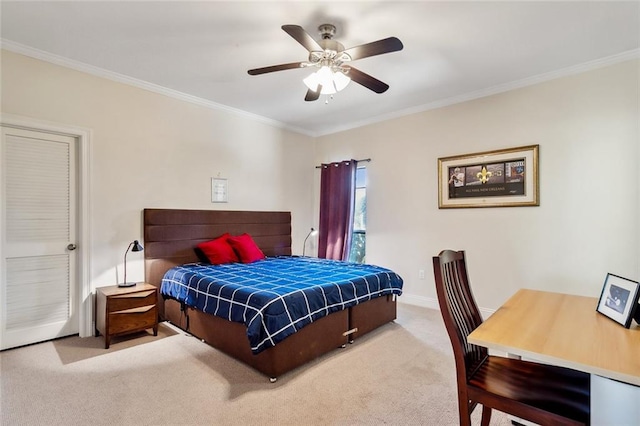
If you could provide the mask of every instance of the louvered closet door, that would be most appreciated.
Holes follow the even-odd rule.
[[[76,298],[75,265],[76,252],[74,248],[76,233],[75,223],[76,207],[76,139],[66,136],[2,127],[2,149],[0,157],[2,168],[2,260],[0,313],[2,320],[0,336],[0,348],[4,349],[77,333],[79,327]]]

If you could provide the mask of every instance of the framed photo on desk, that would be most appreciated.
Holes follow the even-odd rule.
[[[626,328],[630,328],[631,322],[638,307],[638,301],[640,294],[640,284],[636,281],[621,277],[614,274],[608,273],[606,277],[601,295],[597,307],[597,311],[622,325]]]

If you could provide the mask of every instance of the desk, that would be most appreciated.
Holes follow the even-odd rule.
[[[591,410],[592,424],[612,424],[611,408],[623,416],[617,424],[636,424],[640,418],[640,327],[633,323],[631,328],[627,329],[596,311],[597,298],[521,289],[467,337],[468,341],[473,344],[546,363],[570,368],[591,373],[592,397]]]

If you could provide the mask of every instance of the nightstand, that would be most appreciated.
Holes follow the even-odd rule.
[[[157,304],[158,292],[156,287],[147,283],[139,283],[134,286],[128,287],[109,286],[96,288],[96,336],[102,334],[105,338],[105,349],[109,348],[111,337],[127,334],[152,328],[156,337],[158,330],[158,311]]]

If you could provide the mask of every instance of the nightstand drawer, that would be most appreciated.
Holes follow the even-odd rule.
[[[110,313],[108,321],[108,334],[113,335],[117,334],[121,332],[126,332],[145,329],[155,327],[157,323],[157,309],[155,304],[147,306],[133,308]]]
[[[157,302],[157,290],[148,290],[133,293],[109,296],[109,302],[108,311],[111,312],[151,305],[155,305]]]

